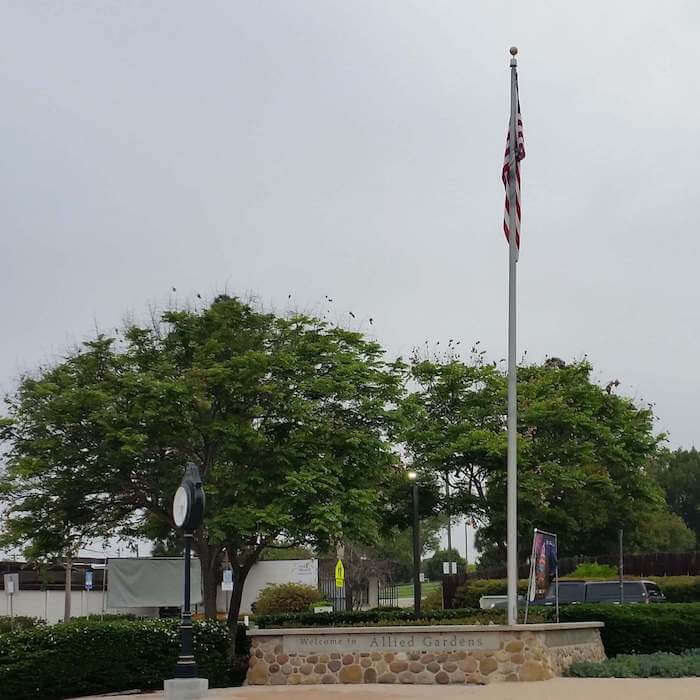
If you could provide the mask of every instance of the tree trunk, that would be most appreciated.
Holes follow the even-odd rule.
[[[227,545],[228,556],[232,566],[234,574],[234,587],[229,605],[228,616],[228,623],[230,627],[236,625],[238,620],[242,598],[243,587],[248,574],[253,564],[258,560],[262,546],[260,546],[243,556],[237,556],[238,552],[236,547]]]
[[[64,566],[65,570],[65,585],[64,614],[64,622],[69,622],[71,617],[72,575],[72,558],[68,557],[65,562]]]
[[[198,533],[194,538],[195,549],[200,560],[203,589],[204,611],[207,618],[217,618],[217,591],[219,579],[219,573],[223,548],[219,545],[212,545]]]

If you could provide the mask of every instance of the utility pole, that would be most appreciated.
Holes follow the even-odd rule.
[[[417,473],[412,471],[408,473],[408,477],[412,484],[413,516],[413,558],[414,600],[414,610],[415,616],[419,616],[421,609],[421,602],[422,594],[420,576],[420,554],[421,550],[420,543],[419,520],[419,507],[418,494]]]
[[[624,604],[624,567],[623,544],[623,530],[621,527],[619,530],[619,574],[620,604]]]

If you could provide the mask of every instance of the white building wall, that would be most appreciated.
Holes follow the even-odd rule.
[[[12,596],[12,610],[14,615],[35,617],[43,619],[50,623],[55,623],[63,620],[65,594],[62,590],[40,591],[29,591],[21,590]],[[102,591],[71,591],[71,617],[79,617],[94,614],[101,614],[103,610],[103,596]],[[104,609],[107,614],[123,614],[128,613],[140,616],[158,616],[158,608],[133,608],[129,609]],[[10,616],[10,596],[4,591],[0,591],[0,616]]]
[[[241,608],[241,614],[251,614],[251,606],[257,599],[261,591],[270,583],[301,583],[316,587],[318,583],[318,560],[297,560],[261,561],[253,565],[244,584]],[[64,590],[34,591],[19,590],[13,597],[13,610],[15,615],[29,616],[45,619],[50,623],[55,623],[63,620],[64,602]],[[92,591],[72,591],[71,604],[71,618],[101,613],[106,602],[106,595],[104,603],[102,590]],[[134,614],[140,616],[158,616],[158,608],[141,608],[113,609],[105,608],[105,614]],[[217,592],[217,610],[224,614],[228,609],[228,603],[231,593],[227,591],[222,591],[220,582]],[[0,593],[0,616],[10,615],[10,598],[3,589]],[[193,606],[202,611],[204,606]]]
[[[313,559],[301,560],[260,561],[253,565],[244,583],[240,614],[251,614],[251,604],[256,601],[261,591],[268,585],[274,583],[298,583],[310,585],[314,587],[318,587],[318,561]],[[222,591],[220,583],[217,592],[217,611],[226,613],[231,593],[227,591]]]

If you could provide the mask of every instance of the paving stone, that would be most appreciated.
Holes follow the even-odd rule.
[[[258,663],[253,668],[248,671],[247,678],[248,685],[263,685],[267,683],[268,675],[266,664]]]
[[[363,683],[363,670],[360,665],[356,664],[347,666],[343,666],[339,673],[339,678],[341,683]]]
[[[522,681],[535,681],[544,680],[548,677],[541,663],[534,661],[526,661],[521,667],[519,671],[519,679]]]
[[[478,668],[478,662],[475,658],[471,657],[466,657],[462,663],[463,669],[466,673],[471,673],[475,672]]]
[[[450,683],[458,683],[463,684],[466,677],[464,671],[458,670],[450,674]]]
[[[416,675],[415,680],[416,684],[435,684],[435,675],[427,671],[424,671]]]
[[[492,657],[487,657],[481,661],[480,666],[480,671],[482,675],[487,675],[496,671],[498,667],[498,663],[496,659]]]
[[[318,684],[320,680],[320,676],[313,674],[302,676],[302,684],[314,685]]]
[[[396,683],[396,675],[392,673],[388,672],[379,676],[378,683],[384,683],[382,684],[392,683]]]
[[[365,670],[364,675],[364,683],[377,683],[377,671],[373,668],[370,667]]]

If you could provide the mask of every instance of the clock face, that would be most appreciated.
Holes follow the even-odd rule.
[[[184,523],[187,517],[189,508],[189,497],[188,490],[181,485],[176,492],[173,503],[173,515],[176,526],[181,527]]]

